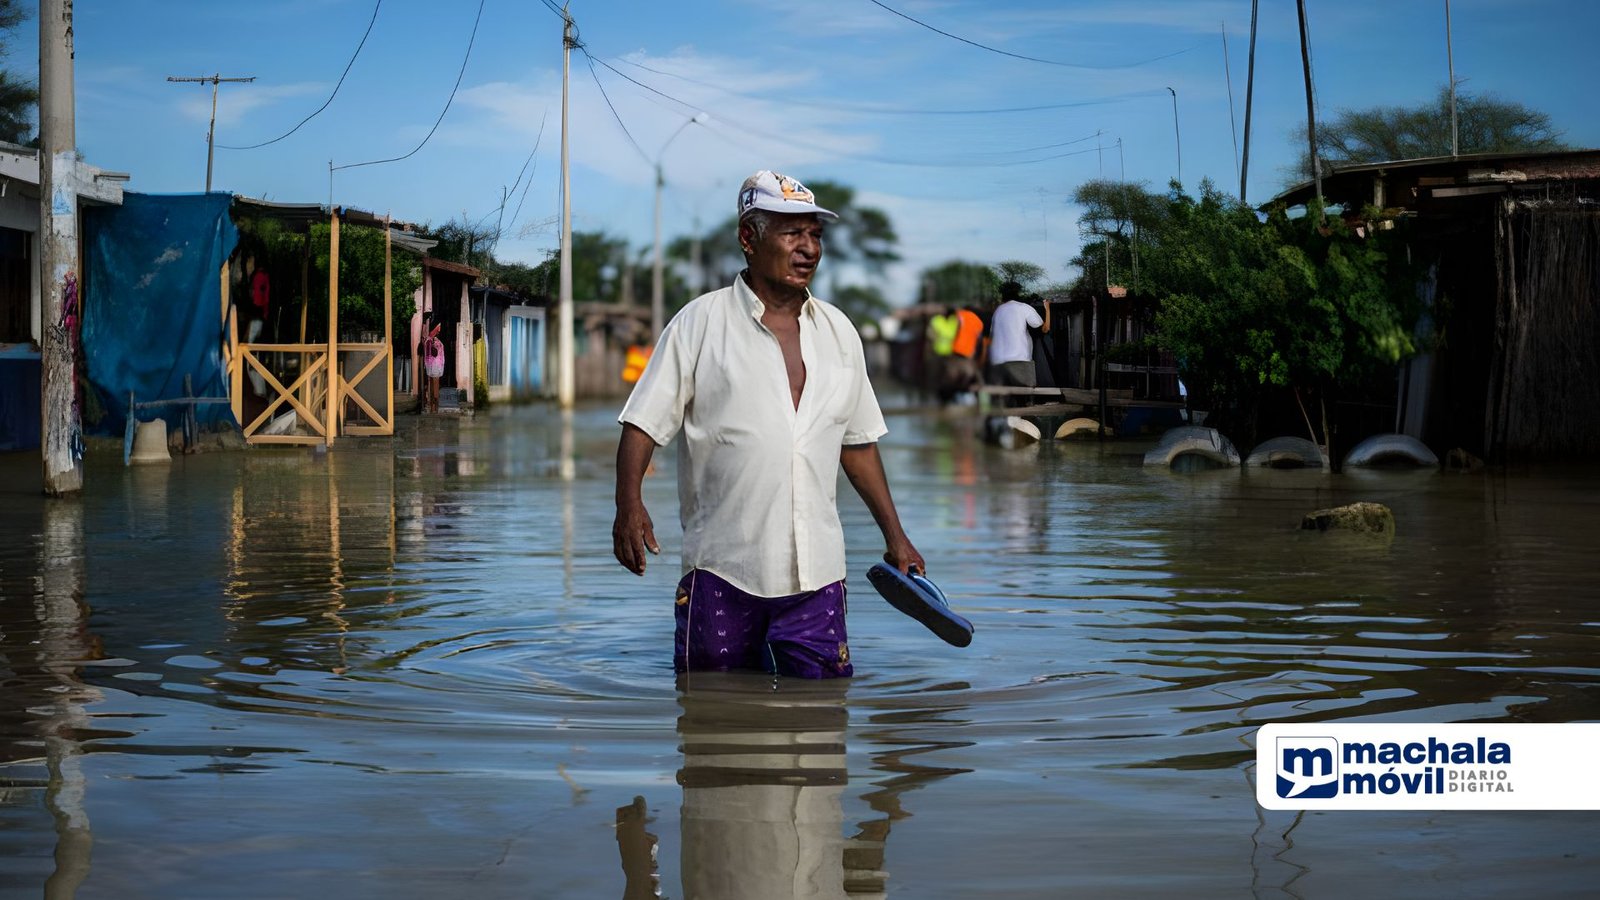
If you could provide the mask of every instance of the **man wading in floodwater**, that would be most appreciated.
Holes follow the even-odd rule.
[[[887,559],[902,571],[925,564],[901,527],[875,441],[888,431],[866,373],[861,339],[845,315],[807,290],[821,258],[824,222],[836,219],[800,182],[763,170],[745,181],[738,195],[738,237],[748,265],[730,287],[699,296],[669,322],[618,420],[624,425],[618,451],[614,553],[621,565],[642,576],[648,552],[660,554],[640,485],[655,448],[684,432],[678,458],[684,575],[677,588],[674,666],[677,671],[752,669],[811,679],[852,675],[845,625],[845,551],[834,491],[840,464],[869,509],[887,541]]]

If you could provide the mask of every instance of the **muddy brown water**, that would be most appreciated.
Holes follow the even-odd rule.
[[[841,486],[850,562],[853,682],[819,686],[748,675],[674,681],[669,667],[677,516],[671,453],[645,489],[667,556],[636,579],[611,560],[613,411],[594,407],[567,419],[539,406],[461,420],[408,421],[397,438],[344,440],[329,454],[282,450],[200,455],[133,470],[92,457],[80,499],[39,499],[36,455],[0,456],[0,895],[22,897],[674,897],[1102,897],[1591,896],[1600,876],[1600,812],[1267,812],[1253,802],[1253,729],[1268,721],[1594,721],[1600,713],[1600,593],[1595,576],[1600,470],[1548,468],[1477,474],[1155,471],[1137,465],[1144,444],[1059,443],[1009,451],[981,444],[960,416],[895,414],[883,450],[901,512],[934,577],[978,628],[970,649],[949,648],[877,599],[863,576],[882,544],[863,506]],[[1393,543],[1296,531],[1304,511],[1361,498],[1389,504],[1399,524]]]

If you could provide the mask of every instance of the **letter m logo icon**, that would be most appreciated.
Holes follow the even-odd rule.
[[[1276,788],[1280,798],[1328,799],[1338,794],[1337,766],[1338,741],[1331,737],[1279,737],[1277,741],[1277,759]]]

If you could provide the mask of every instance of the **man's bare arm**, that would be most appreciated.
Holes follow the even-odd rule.
[[[646,550],[659,556],[661,550],[653,533],[653,523],[642,501],[642,481],[656,446],[652,438],[636,426],[624,423],[617,454],[616,515],[613,526],[614,555],[623,566],[637,575],[643,575],[646,567]]]
[[[886,541],[886,559],[904,573],[914,566],[920,571],[925,571],[926,563],[903,531],[890,491],[876,443],[844,446],[841,452],[841,463],[849,480],[872,514]]]

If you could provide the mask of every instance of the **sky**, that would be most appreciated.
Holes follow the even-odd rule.
[[[1124,178],[1161,189],[1179,173],[1191,189],[1204,177],[1237,194],[1248,63],[1251,0],[701,0],[570,0],[582,49],[571,53],[569,136],[573,227],[627,238],[648,277],[656,164],[662,168],[664,240],[725,221],[744,177],[766,167],[805,181],[831,180],[855,188],[857,202],[889,213],[903,259],[880,275],[825,263],[818,292],[840,283],[876,284],[895,305],[915,300],[920,271],[950,260],[1036,262],[1052,281],[1069,280],[1080,239],[1072,192],[1089,178]],[[559,239],[562,18],[539,0],[79,0],[75,4],[77,140],[86,162],[132,175],[128,190],[167,194],[203,190],[212,86],[167,82],[167,76],[255,77],[218,90],[213,189],[282,202],[334,203],[437,226],[457,217],[502,227],[498,258],[537,264]],[[1547,112],[1572,146],[1600,147],[1600,102],[1596,98],[1600,5],[1589,0],[1452,0],[1454,72],[1463,90],[1495,94]],[[1448,82],[1444,0],[1307,0],[1318,116],[1343,109],[1424,103]],[[1247,200],[1261,203],[1288,186],[1306,111],[1295,3],[1269,0],[1260,4]],[[4,67],[31,78],[37,71],[37,19],[7,39]]]

